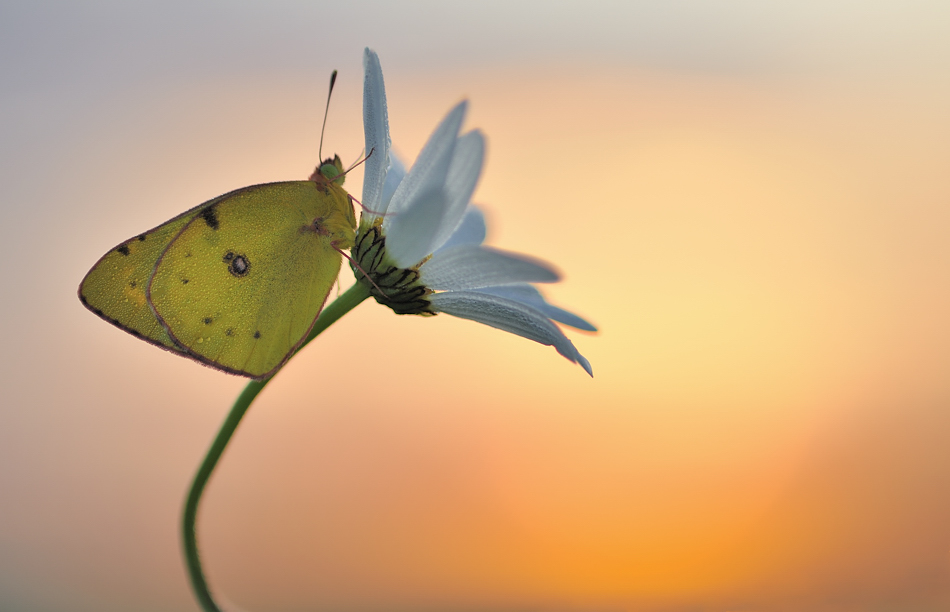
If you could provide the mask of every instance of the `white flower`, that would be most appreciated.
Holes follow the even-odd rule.
[[[481,245],[486,235],[484,215],[469,202],[482,169],[485,148],[484,137],[477,129],[459,136],[467,102],[458,104],[437,127],[408,173],[391,152],[384,84],[379,58],[367,48],[364,55],[364,127],[367,152],[371,152],[365,166],[361,220],[352,254],[358,279],[371,285],[375,299],[400,314],[434,314],[442,312],[486,324],[556,348],[559,353],[592,374],[591,366],[552,321],[589,331],[596,329],[584,319],[547,303],[530,283],[559,281],[559,276],[548,264],[523,255],[506,252]]]

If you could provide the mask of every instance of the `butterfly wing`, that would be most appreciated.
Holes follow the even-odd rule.
[[[79,298],[87,308],[105,320],[137,337],[164,348],[178,352],[183,351],[173,341],[147,304],[146,289],[156,262],[169,243],[202,207],[211,206],[219,197],[184,213],[155,228],[128,240],[106,253],[85,276],[79,287]]]
[[[176,346],[183,347],[193,358],[228,372],[260,379],[275,373],[304,340],[320,312],[341,267],[341,254],[333,247],[340,244],[336,232],[326,231],[326,221],[344,214],[353,219],[352,205],[342,189],[306,181],[259,185],[232,192],[188,219],[168,244],[155,265],[148,284],[147,299],[156,318]]]

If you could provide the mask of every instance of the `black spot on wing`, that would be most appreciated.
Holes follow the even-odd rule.
[[[136,237],[138,241],[144,241],[146,238],[146,234],[142,234]]]
[[[261,335],[260,331],[255,331],[254,335],[252,336],[256,339],[258,339],[262,336]]]
[[[234,334],[233,330],[232,328],[228,328],[225,332],[226,335],[229,336],[233,336]]]
[[[248,259],[242,255],[234,255],[230,252],[225,256],[224,261],[228,263],[229,272],[236,277],[242,277],[248,274],[250,266]]]
[[[200,213],[201,217],[212,230],[217,230],[219,227],[219,223],[218,219],[216,215],[216,211],[214,206],[209,206]]]
[[[128,256],[130,253],[129,249],[126,245],[122,245],[115,250],[124,256]]]
[[[185,278],[181,279],[182,284],[187,284],[189,281],[189,279],[183,279]]]
[[[137,282],[135,280],[131,280],[129,284],[130,288],[134,288],[137,286]]]
[[[207,317],[203,319],[204,324],[208,325],[212,323],[212,319],[211,317]]]
[[[240,277],[247,274],[250,266],[246,256],[235,254],[232,250],[225,253],[222,259],[224,263],[228,264],[229,272],[236,277]]]

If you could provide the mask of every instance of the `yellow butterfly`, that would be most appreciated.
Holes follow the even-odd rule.
[[[292,355],[307,336],[323,306],[341,268],[342,251],[354,245],[356,222],[352,199],[341,186],[345,178],[339,156],[325,161],[307,181],[270,183],[242,188],[211,200],[121,244],[104,255],[87,274],[79,288],[79,298],[86,307],[105,320],[143,340],[227,372],[260,380],[273,375]]]

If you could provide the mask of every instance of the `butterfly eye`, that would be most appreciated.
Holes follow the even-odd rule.
[[[237,255],[232,252],[228,252],[223,256],[223,261],[228,264],[229,273],[237,277],[241,277],[246,275],[249,270],[249,262],[245,256],[241,255]]]

